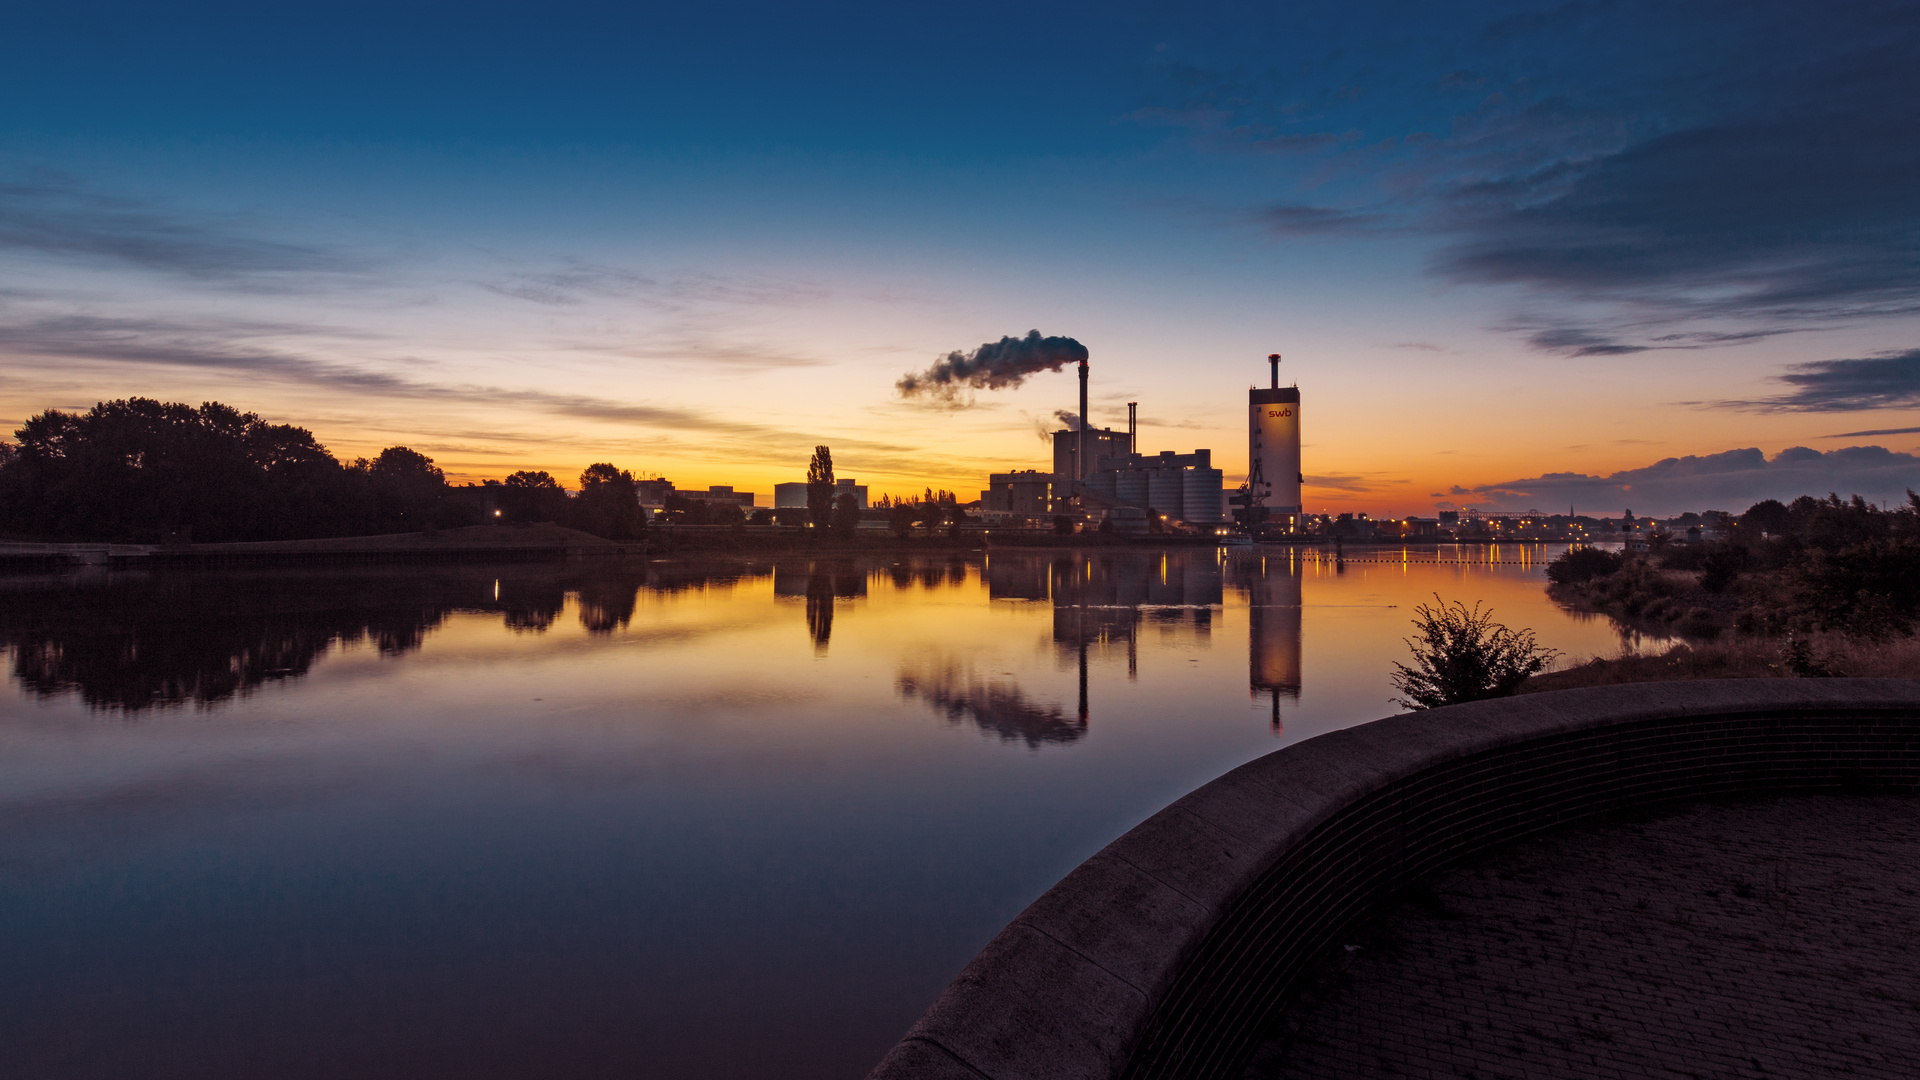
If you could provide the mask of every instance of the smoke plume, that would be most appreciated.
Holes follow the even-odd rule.
[[[1044,371],[1058,371],[1064,366],[1084,361],[1090,356],[1086,347],[1071,337],[1044,337],[1036,329],[1023,338],[1008,336],[995,343],[986,343],[969,353],[953,351],[923,372],[906,374],[895,384],[902,398],[927,397],[958,408],[971,403],[960,398],[964,389],[998,389],[1021,386],[1027,376]]]
[[[1064,409],[1054,411],[1054,418],[1067,429],[1075,432],[1080,429],[1081,419],[1079,415]]]

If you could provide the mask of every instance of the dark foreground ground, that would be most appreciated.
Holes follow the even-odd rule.
[[[1317,983],[1247,1070],[1248,1078],[1529,1078],[1920,1077],[1920,799],[1900,796],[1833,796],[1694,806],[1658,819],[1588,828],[1525,843],[1438,876],[1383,920],[1330,955]]]

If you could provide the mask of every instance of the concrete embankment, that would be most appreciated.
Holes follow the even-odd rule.
[[[1405,891],[1439,871],[1515,841],[1630,813],[1728,797],[1920,791],[1920,681],[1860,679],[1782,679],[1652,683],[1558,691],[1402,715],[1319,736],[1253,761],[1188,794],[1089,859],[1024,911],[977,956],[873,1072],[872,1080],[1236,1079],[1326,954]]]

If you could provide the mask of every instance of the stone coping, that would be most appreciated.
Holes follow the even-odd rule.
[[[1234,1077],[1324,949],[1409,884],[1454,861],[1530,834],[1639,807],[1724,795],[1920,788],[1920,681],[1751,679],[1633,684],[1542,693],[1405,714],[1321,735],[1242,765],[1174,802],[1090,858],[1020,914],[973,960],[871,1074],[870,1080],[1127,1080]]]

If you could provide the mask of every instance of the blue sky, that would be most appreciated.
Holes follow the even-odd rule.
[[[901,399],[894,383],[942,355],[1031,330],[1079,338],[1093,354],[1096,422],[1114,422],[1138,399],[1149,449],[1210,446],[1229,471],[1245,466],[1240,392],[1278,349],[1305,392],[1310,506],[1414,513],[1443,505],[1555,506],[1570,492],[1628,501],[1658,461],[1691,457],[1750,473],[1736,492],[1666,468],[1651,513],[1815,480],[1800,446],[1821,453],[1818,478],[1885,499],[1920,481],[1920,82],[1915,4],[1485,5],[697,5],[76,5],[13,14],[0,55],[0,423],[122,395],[221,401],[308,426],[343,456],[405,442],[469,479],[535,466],[571,476],[590,461],[757,489],[798,474],[815,442],[832,444],[842,471],[884,490],[981,487],[986,472],[1042,463],[1036,429],[1074,398],[1071,376],[1046,374],[954,404]],[[1888,455],[1829,455],[1862,444]]]

